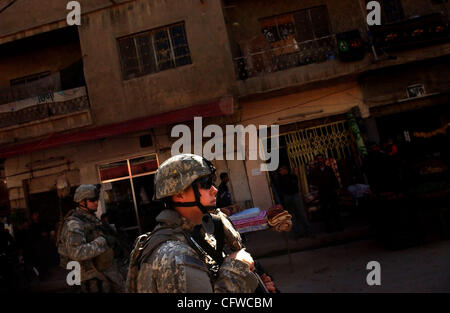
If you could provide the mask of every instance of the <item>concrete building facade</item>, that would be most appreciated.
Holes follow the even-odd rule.
[[[408,86],[426,83],[426,95],[409,102],[421,102],[415,106],[446,105],[449,86],[443,74],[450,47],[448,40],[448,3],[436,4],[432,1],[397,0],[383,7],[383,25],[370,29],[373,38],[369,37],[364,0],[255,1],[184,0],[180,1],[150,0],[81,1],[81,26],[68,26],[66,3],[49,1],[18,2],[0,10],[0,151],[11,210],[43,210],[50,206],[49,216],[63,214],[57,191],[84,183],[103,184],[102,213],[110,209],[129,231],[140,232],[147,230],[146,220],[152,217],[153,176],[159,164],[170,157],[171,147],[176,138],[170,136],[172,126],[181,123],[193,128],[193,116],[203,116],[203,127],[209,124],[280,125],[283,161],[294,167],[300,156],[287,151],[296,145],[293,135],[306,128],[315,129],[331,123],[344,123],[350,110],[356,112],[367,126],[367,137],[377,139],[379,135],[373,116],[397,103]],[[258,170],[262,160],[213,160],[219,172],[229,172],[233,197],[239,206],[255,206],[266,209],[277,202],[270,174]],[[395,42],[390,47],[372,47],[370,43],[387,36],[386,32],[418,26],[433,32],[432,40],[410,40],[412,45],[396,51]],[[356,144],[351,142],[343,146],[355,150]],[[403,73],[406,68],[415,79],[410,79]],[[395,83],[382,83],[393,76]]]

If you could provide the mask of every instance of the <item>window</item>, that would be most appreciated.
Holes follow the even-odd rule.
[[[50,71],[47,71],[43,72],[26,76],[14,79],[10,81],[10,85],[12,86],[23,85],[31,82],[36,81],[42,78],[46,77],[50,75]]]
[[[129,79],[185,65],[192,63],[184,23],[179,23],[174,25],[160,28],[130,36],[118,39],[119,50],[123,75],[124,79]]]
[[[403,19],[404,15],[402,7],[400,0],[382,0],[382,3],[381,3],[385,17],[387,23],[395,22]]]
[[[270,72],[313,63],[323,62],[331,58],[335,55],[336,45],[335,39],[332,33],[330,25],[328,12],[326,6],[320,6],[312,8],[306,9],[277,16],[264,18],[260,20],[261,28],[263,34],[270,46],[270,54],[272,58],[271,62],[266,62],[260,67]],[[258,65],[257,55],[252,62]]]
[[[271,44],[282,40],[285,41],[290,41],[295,38],[298,43],[314,40],[324,37],[329,36],[331,32],[328,13],[326,6],[321,6],[313,8],[307,9],[295,12],[274,17],[265,18],[261,20],[262,31],[266,38]]]

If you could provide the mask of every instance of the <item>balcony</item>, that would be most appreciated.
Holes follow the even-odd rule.
[[[55,116],[67,114],[84,110],[89,108],[89,104],[86,93],[86,88],[84,87],[74,89],[56,92],[56,93],[51,92],[35,97],[19,101],[4,105],[0,105],[0,128],[18,125],[48,118]]]
[[[0,144],[6,144],[29,138],[37,137],[51,133],[60,132],[71,129],[87,126],[92,124],[89,101],[87,96],[86,87],[79,87],[71,89],[53,92],[48,92],[44,94],[13,102],[0,105]]]
[[[337,48],[335,35],[331,35],[312,40],[297,43],[295,39],[289,40],[284,40],[275,44],[269,44],[264,36],[259,36],[245,42],[240,42],[241,50],[244,56],[234,58],[234,62],[238,79],[242,80],[292,68],[315,63],[321,63],[330,60],[334,60],[337,56]]]
[[[421,47],[431,44],[436,44],[450,41],[449,40],[449,35],[448,24],[443,15],[438,13],[429,15],[414,17],[407,20],[391,24],[371,27],[371,31],[376,49],[393,50],[397,50]]]

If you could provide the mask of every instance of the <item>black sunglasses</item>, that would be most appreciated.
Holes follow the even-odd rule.
[[[209,190],[214,184],[213,181],[213,177],[211,176],[203,176],[205,177],[198,178],[196,181],[198,185],[200,188]]]
[[[87,198],[88,201],[93,202],[97,201],[100,199],[97,197],[95,198]]]

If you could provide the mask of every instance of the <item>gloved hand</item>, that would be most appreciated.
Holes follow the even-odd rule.
[[[104,234],[100,235],[103,237],[104,237],[107,242],[108,246],[113,249],[115,248],[116,244],[116,239],[112,236]]]

